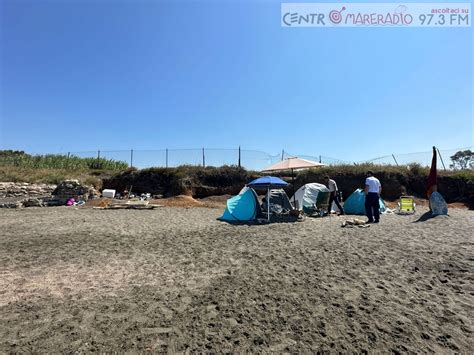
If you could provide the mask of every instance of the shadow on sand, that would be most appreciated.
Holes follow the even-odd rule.
[[[233,225],[265,225],[279,223],[293,223],[298,222],[303,220],[305,219],[298,219],[298,217],[294,216],[271,216],[270,218],[270,222],[267,221],[266,218],[260,218],[256,220],[248,221],[229,221],[221,220],[217,219],[217,220]]]
[[[434,217],[431,211],[427,211],[422,215],[415,221],[412,222],[414,223],[423,222],[428,220]]]
[[[427,211],[417,219],[418,220],[411,222],[413,223],[424,222],[430,219],[437,217],[437,215],[433,215],[431,211]],[[448,215],[447,215],[445,216],[450,216]]]

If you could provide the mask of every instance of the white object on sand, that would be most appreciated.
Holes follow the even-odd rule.
[[[116,190],[112,189],[104,189],[102,192],[102,196],[106,198],[114,198],[115,196]]]

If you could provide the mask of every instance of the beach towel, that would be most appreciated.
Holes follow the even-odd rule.
[[[355,218],[351,219],[349,219],[345,221],[341,224],[341,227],[349,227],[351,228],[357,226],[357,227],[366,228],[370,227],[370,225],[368,224],[363,220]]]

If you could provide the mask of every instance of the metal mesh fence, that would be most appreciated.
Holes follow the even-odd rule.
[[[295,154],[283,150],[280,154],[270,154],[264,151],[241,149],[230,149],[199,148],[193,149],[127,150],[119,150],[115,151],[107,150],[100,150],[62,153],[61,167],[67,167],[74,168],[73,157],[94,159],[106,164],[109,160],[112,167],[115,161],[124,162],[121,166],[126,165],[139,168],[158,167],[176,167],[182,165],[215,166],[230,165],[241,166],[249,170],[260,170],[283,159],[291,157],[297,157],[323,163],[329,165],[353,164],[370,163],[380,165],[401,165],[417,163],[423,166],[430,166],[432,155],[431,151],[403,154],[392,154],[357,162],[320,155],[303,155]],[[440,169],[445,168],[450,170],[452,163],[451,158],[457,151],[473,150],[473,146],[469,147],[444,150],[439,150],[440,161],[438,165]],[[0,156],[0,165],[15,165],[15,158],[10,156]],[[35,159],[40,157],[36,154]]]
[[[432,158],[432,151],[427,151],[425,152],[421,152],[401,154],[393,153],[393,154],[375,158],[365,161],[361,161],[357,163],[371,163],[379,165],[405,165],[415,163],[419,164],[423,166],[430,166]],[[443,150],[438,150],[438,156],[439,160],[438,167],[441,168],[446,167],[444,168],[448,169],[452,168],[452,162],[451,158],[457,151],[473,150],[473,146],[469,147],[460,148]]]
[[[68,152],[68,156],[75,156],[83,158],[101,158],[117,160],[125,162],[130,166],[139,168],[158,167],[176,167],[182,165],[217,166],[228,165],[239,165],[250,170],[260,170],[267,166],[277,162],[281,159],[281,155],[273,155],[262,151],[241,149],[226,149],[204,148],[198,148],[196,149],[172,149],[150,150],[137,150],[103,151],[99,150],[95,151]]]

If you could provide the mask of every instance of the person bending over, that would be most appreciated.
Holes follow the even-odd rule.
[[[340,203],[339,198],[337,183],[328,176],[325,177],[329,191],[330,195],[328,209],[328,214],[330,214],[333,201],[334,201],[339,210],[341,215],[344,215],[344,210]]]

